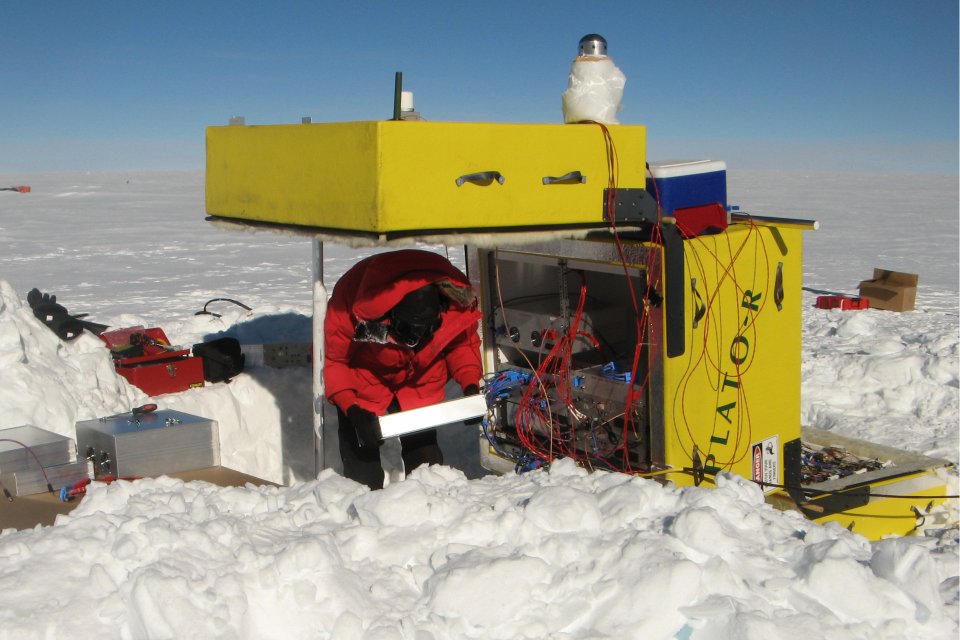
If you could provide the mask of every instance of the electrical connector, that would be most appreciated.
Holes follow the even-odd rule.
[[[488,404],[497,399],[508,397],[512,389],[528,384],[531,376],[529,374],[514,370],[506,370],[499,373],[491,380],[485,384],[484,394],[487,399]]]
[[[627,383],[631,382],[632,375],[630,371],[625,372],[620,370],[616,362],[612,361],[603,366],[601,369],[601,374],[606,378],[616,380]]]

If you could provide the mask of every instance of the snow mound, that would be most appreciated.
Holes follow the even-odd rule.
[[[664,487],[654,481],[605,472],[585,473],[562,460],[549,471],[472,480],[447,467],[418,468],[407,480],[375,493],[328,470],[315,480],[288,487],[220,488],[210,484],[162,478],[95,486],[72,514],[59,517],[56,526],[0,535],[0,638],[70,637],[79,628],[91,637],[248,638],[333,637],[339,638],[462,637],[511,639],[552,637],[737,638],[775,630],[774,637],[944,638],[956,630],[940,599],[940,584],[924,539],[891,540],[873,545],[838,526],[824,527],[766,505],[757,486],[733,476],[722,476],[718,489]],[[50,583],[50,568],[57,567],[56,587]]]

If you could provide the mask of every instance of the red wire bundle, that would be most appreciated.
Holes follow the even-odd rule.
[[[601,451],[596,441],[577,443],[577,429],[590,419],[577,407],[571,392],[573,388],[572,360],[573,346],[578,336],[590,335],[579,330],[586,298],[586,281],[582,283],[577,307],[570,324],[538,366],[534,377],[522,395],[515,419],[518,436],[525,448],[544,459],[551,460],[561,457],[569,457],[588,464],[600,459],[605,466],[612,466],[611,458],[619,452],[622,461],[613,468],[628,473],[633,472],[628,449],[631,436],[638,436],[632,409],[646,391],[649,375],[649,367],[642,381],[636,383],[644,344],[649,342],[649,311],[638,299],[624,245],[616,226],[615,210],[619,168],[616,148],[608,128],[601,123],[594,123],[599,127],[604,138],[608,172],[605,212],[625,274],[635,322],[636,344],[631,362],[630,377],[626,387],[622,431],[614,440],[616,444]],[[645,266],[648,290],[655,290],[660,283],[659,264],[655,252],[650,251]],[[661,244],[659,225],[652,225],[650,243]],[[565,426],[559,416],[552,415],[551,407],[563,407],[567,417]],[[620,416],[607,417],[598,426],[605,426]],[[584,439],[591,436],[581,429]]]

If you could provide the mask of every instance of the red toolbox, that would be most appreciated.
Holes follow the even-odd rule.
[[[855,297],[851,297],[840,295],[823,295],[817,297],[816,307],[822,309],[831,309],[838,308],[842,310],[858,310],[870,308],[869,300],[865,298]]]
[[[100,335],[111,351],[117,372],[150,396],[178,392],[191,388],[204,386],[203,363],[202,358],[191,356],[190,349],[180,349],[171,345],[162,329],[137,326],[105,332]]]

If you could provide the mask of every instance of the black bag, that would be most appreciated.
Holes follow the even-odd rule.
[[[203,365],[204,379],[210,382],[228,381],[233,377],[243,371],[245,358],[241,351],[240,342],[235,338],[225,337],[206,342],[193,345],[193,355],[202,358]]]

